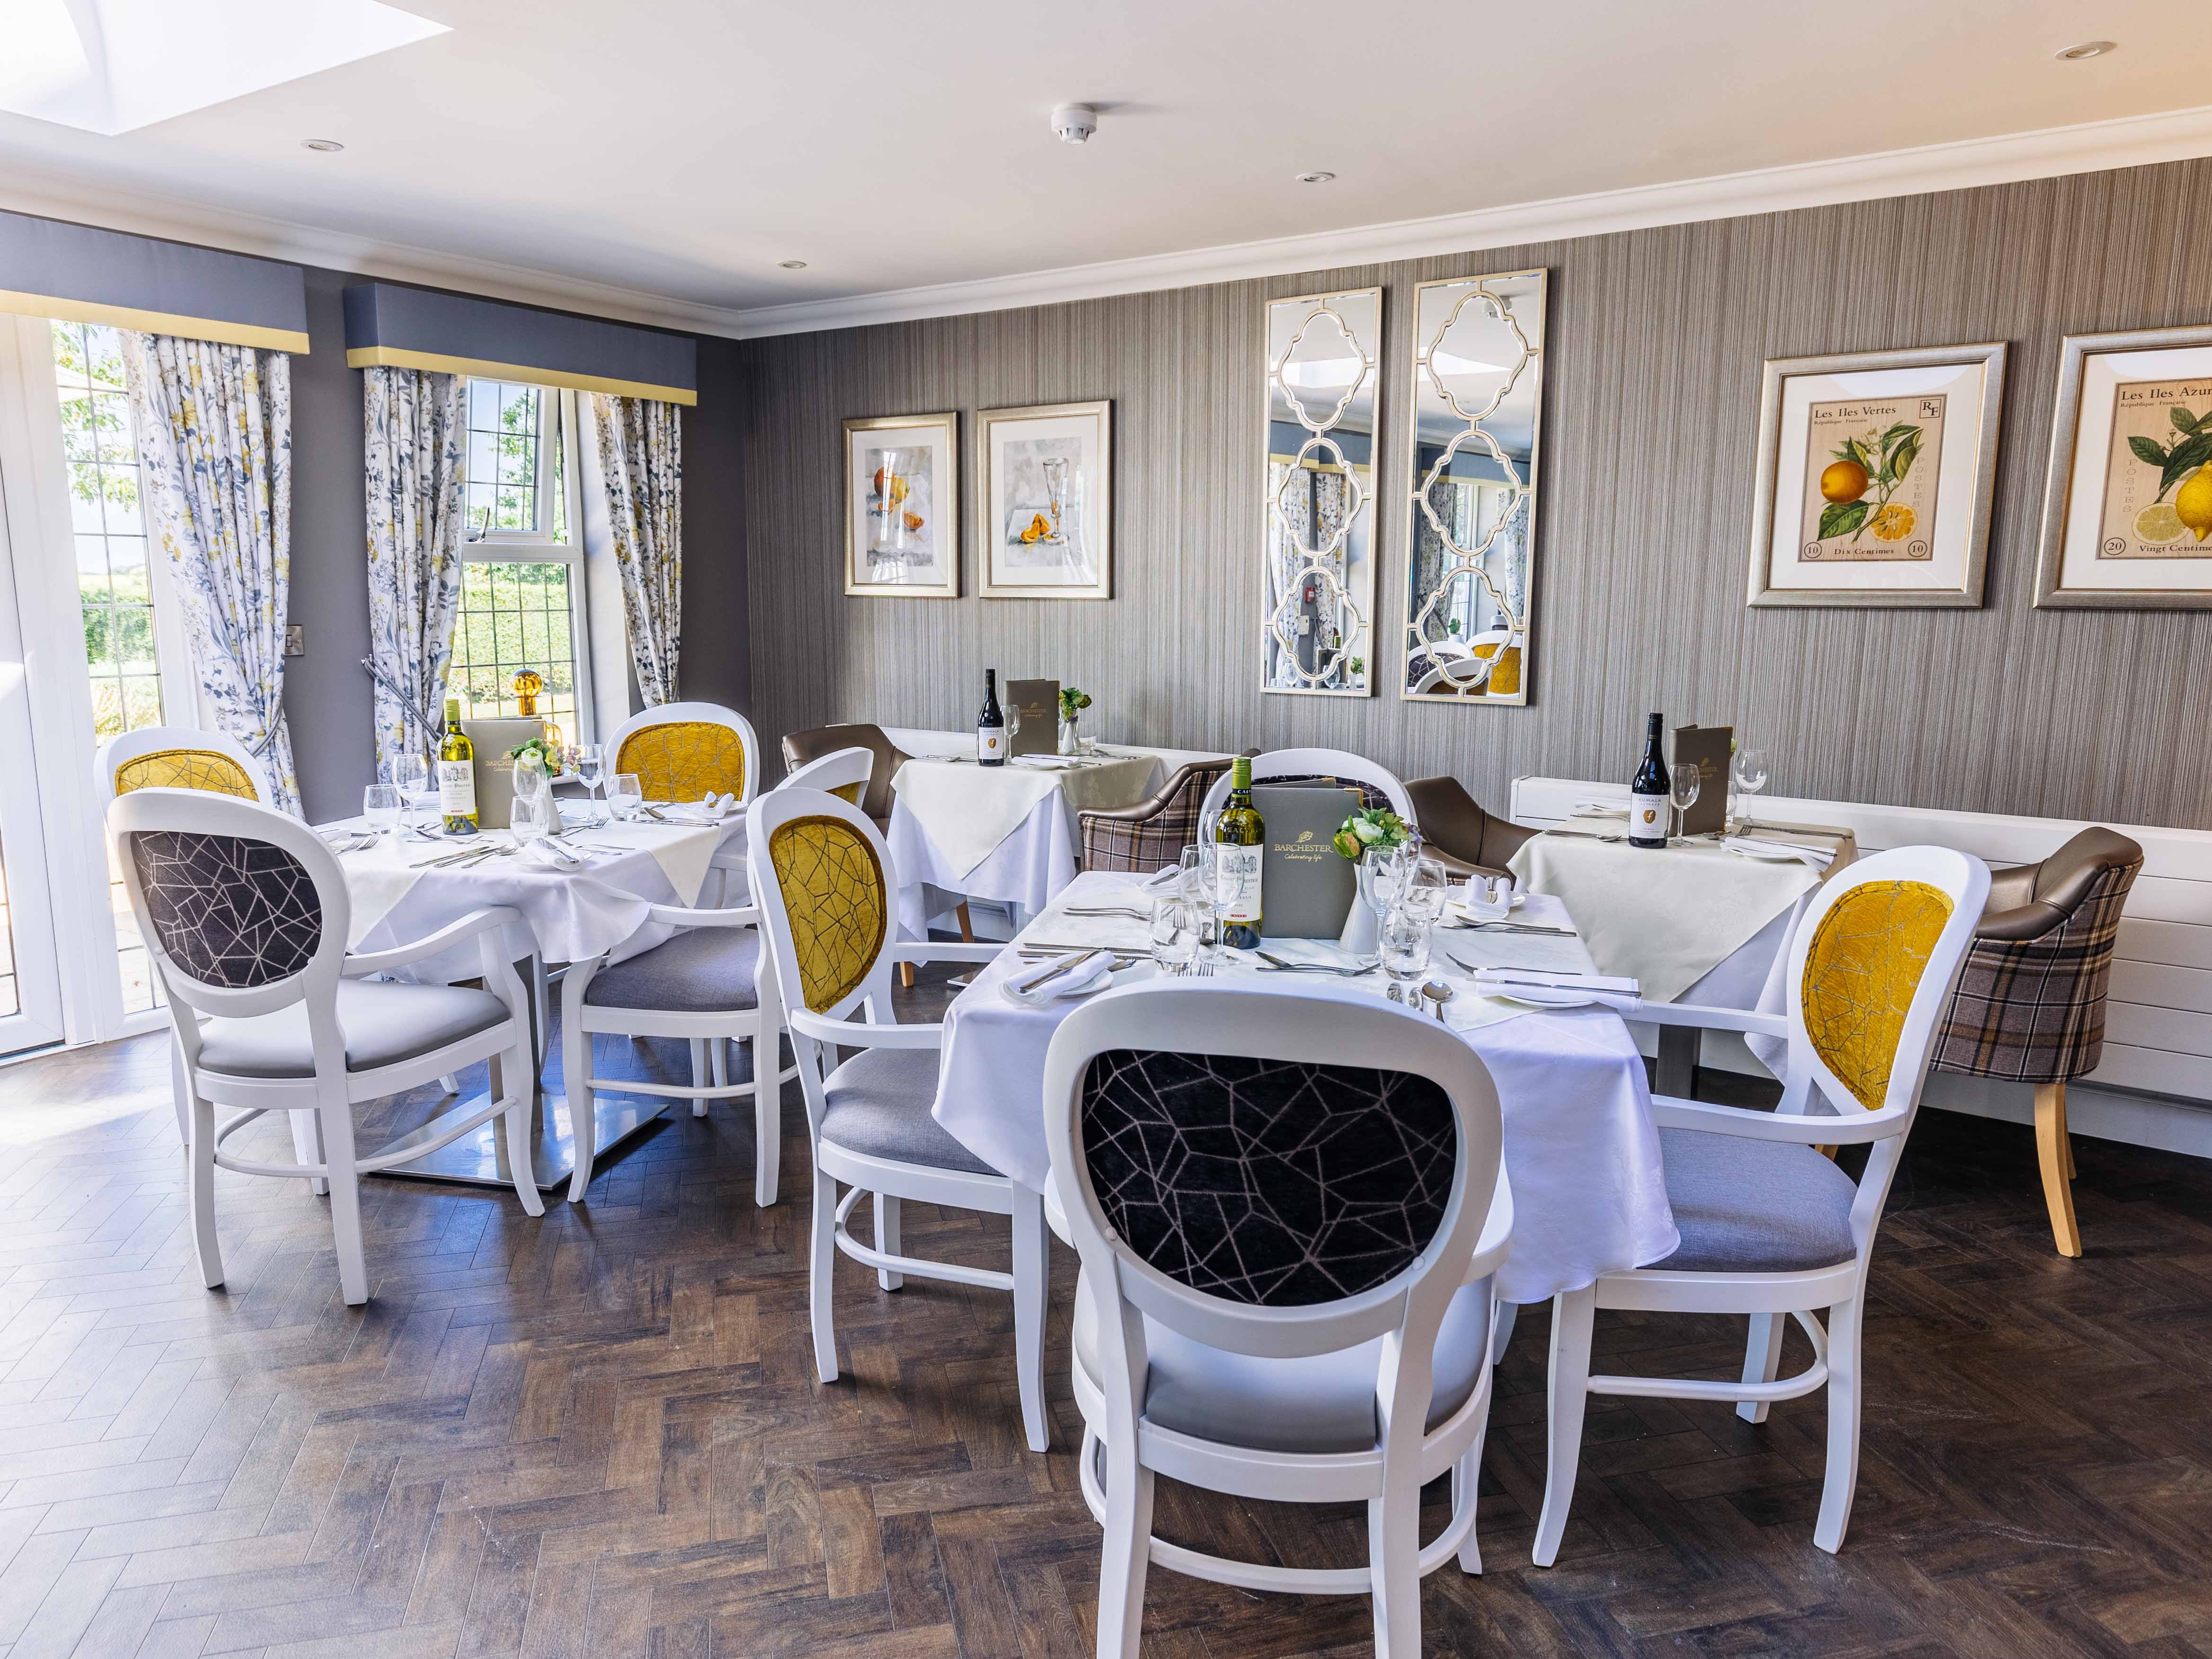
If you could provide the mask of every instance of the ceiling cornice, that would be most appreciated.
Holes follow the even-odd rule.
[[[0,208],[338,270],[714,336],[753,337],[875,325],[1364,264],[1842,203],[1948,191],[2212,155],[2212,106],[1429,217],[957,283],[747,309],[711,306],[562,274],[328,229],[57,173],[37,179],[15,166],[0,188]]]

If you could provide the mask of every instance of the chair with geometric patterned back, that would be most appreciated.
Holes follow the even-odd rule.
[[[200,789],[268,804],[271,793],[264,763],[242,744],[221,732],[163,726],[126,732],[107,740],[96,752],[95,770],[105,799],[149,787]]]
[[[1049,1445],[1042,1377],[1047,1250],[1042,1194],[1019,1187],[969,1150],[933,1119],[943,1024],[898,1022],[893,1012],[891,965],[897,961],[988,962],[1004,947],[988,944],[895,944],[896,871],[873,821],[852,804],[822,791],[786,787],[769,792],[755,805],[748,825],[750,884],[761,914],[805,1096],[815,1171],[809,1260],[811,1321],[817,1372],[825,1383],[839,1376],[833,1305],[834,1261],[838,1250],[877,1269],[881,1290],[896,1291],[907,1273],[1013,1292],[1017,1375],[1027,1444],[1040,1452]],[[901,1255],[900,1205],[903,1200],[1010,1216],[1014,1249],[1011,1273]],[[873,1194],[873,1245],[851,1237],[847,1219],[863,1194]],[[839,1049],[859,1051],[838,1064]]]
[[[645,799],[678,803],[696,803],[708,793],[734,795],[741,805],[750,805],[755,795],[759,769],[758,744],[749,721],[735,710],[708,702],[690,702],[662,704],[632,715],[618,727],[605,745],[605,775],[631,774],[639,776]]]
[[[199,1267],[210,1289],[225,1282],[214,1213],[213,1171],[327,1180],[343,1301],[357,1305],[369,1296],[359,1206],[358,1176],[416,1160],[499,1116],[516,1194],[529,1214],[544,1212],[531,1168],[530,1100],[534,1068],[526,992],[501,946],[502,928],[522,919],[508,907],[481,908],[413,943],[380,952],[349,953],[350,895],[335,854],[310,828],[268,807],[210,791],[149,786],[120,794],[107,808],[106,824],[135,915],[167,1000],[191,1103],[189,1183]],[[355,1149],[355,1108],[394,1096],[480,1060],[491,1062],[492,1086],[482,1109],[456,1113],[366,1157]],[[292,1164],[265,1164],[222,1152],[222,1142],[268,1111],[313,1114],[321,1154]],[[381,982],[366,978],[436,956],[472,939],[479,943],[485,989]],[[216,1104],[245,1109],[217,1128]]]
[[[2122,912],[2144,860],[2142,845],[2106,828],[2092,827],[2077,833],[2040,863],[2007,869],[1993,877],[1989,898],[1938,1042],[1934,1067],[1941,1071],[2033,1085],[2039,1164],[2054,1238],[2060,1255],[2078,1258],[2082,1249],[2069,1187],[2074,1168],[2066,1116],[2066,1085],[2099,1065],[2104,1040],[2106,993]]]
[[[1104,1528],[1096,1648],[1102,1659],[1135,1659],[1148,1564],[1249,1590],[1370,1596],[1378,1659],[1415,1659],[1421,1652],[1419,1579],[1451,1559],[1477,1572],[1476,1498],[1491,1392],[1496,1273],[1510,1246],[1514,1208],[1501,1165],[1501,1108],[1489,1071],[1458,1032],[1357,992],[1323,987],[1279,992],[1206,981],[1137,985],[1098,995],[1059,1024],[1048,1053],[1043,1093],[1054,1196],[1083,1265],[1074,1312],[1072,1380],[1086,1431],[1077,1470],[1086,1502]],[[1151,1520],[1156,1474],[1225,1494],[1285,1502],[1366,1504],[1367,1565],[1330,1570],[1212,1555],[1154,1535]],[[1419,1541],[1420,1487],[1449,1473],[1452,1518],[1426,1547]]]
[[[1924,846],[1891,848],[1851,864],[1816,892],[1787,946],[1785,1014],[1647,1001],[1636,1018],[1662,1025],[1731,1030],[1787,1040],[1781,1102],[1771,1111],[1652,1097],[1678,1248],[1666,1258],[1554,1297],[1551,1339],[1548,1474],[1532,1553],[1539,1566],[1555,1562],[1573,1494],[1588,1398],[1592,1394],[1733,1402],[1746,1422],[1764,1423],[1771,1403],[1826,1389],[1827,1413],[1826,1476],[1814,1536],[1819,1549],[1837,1553],[1848,1525],[1857,1480],[1862,1385],[1861,1334],[1872,1248],[1948,1005],[1990,886],[1982,860],[1950,849]],[[1594,1314],[1598,1310],[1748,1316],[1749,1333],[1741,1382],[1590,1375]],[[1793,1318],[1812,1344],[1813,1364],[1795,1376],[1778,1380],[1785,1326]],[[1816,1147],[1867,1145],[1868,1162],[1856,1183]]]

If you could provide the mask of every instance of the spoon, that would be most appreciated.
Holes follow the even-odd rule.
[[[1456,994],[1448,982],[1441,980],[1431,980],[1420,987],[1420,994],[1432,1004],[1435,1017],[1439,1023],[1444,1022],[1444,1005]]]

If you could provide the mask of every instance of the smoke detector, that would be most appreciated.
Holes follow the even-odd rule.
[[[1078,145],[1086,143],[1097,131],[1097,110],[1090,104],[1071,103],[1058,106],[1051,112],[1050,122],[1053,131],[1063,143]]]

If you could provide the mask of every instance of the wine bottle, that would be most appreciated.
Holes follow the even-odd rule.
[[[443,828],[448,834],[464,836],[477,833],[478,815],[474,780],[472,744],[461,729],[459,698],[448,697],[446,702],[446,735],[439,749],[436,772]]]
[[[1216,821],[1217,860],[1224,875],[1233,869],[1240,876],[1224,882],[1224,890],[1235,887],[1237,894],[1223,909],[1222,942],[1238,950],[1255,950],[1261,939],[1262,901],[1261,883],[1265,830],[1263,816],[1252,805],[1251,758],[1240,756],[1234,760],[1229,802]]]
[[[978,764],[988,767],[1005,765],[1009,748],[1005,719],[996,690],[994,670],[987,670],[985,697],[977,719],[976,736]]]
[[[1662,752],[1663,715],[1655,711],[1648,716],[1647,736],[1644,756],[1631,781],[1629,840],[1631,846],[1657,850],[1667,847],[1670,810],[1670,782]]]

